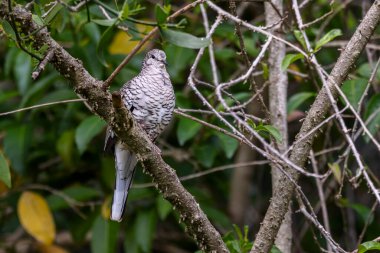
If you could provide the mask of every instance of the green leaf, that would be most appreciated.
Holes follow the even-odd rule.
[[[367,85],[367,80],[361,78],[357,78],[359,79],[348,80],[344,82],[342,88],[341,88],[343,92],[346,96],[351,105],[357,110],[360,99],[364,92]],[[344,99],[341,99],[344,104],[345,104],[343,100]]]
[[[167,18],[169,14],[165,9],[158,4],[156,4],[155,8],[155,12],[156,20],[159,25],[161,25],[165,23]]]
[[[281,134],[278,129],[270,125],[259,125],[254,129],[258,132],[263,132],[268,133],[278,142],[282,142],[282,138]]]
[[[339,29],[332,29],[319,40],[316,44],[315,51],[317,51],[324,45],[331,41],[335,38],[342,35],[342,31]]]
[[[215,146],[210,143],[211,144],[206,144],[201,146],[197,146],[194,148],[195,156],[200,163],[204,166],[208,168],[210,168],[214,163],[215,158],[218,152],[218,150]]]
[[[370,224],[373,222],[374,218],[374,216],[372,212],[371,213],[371,209],[366,206],[363,205],[358,203],[354,203],[356,204],[351,204],[350,207],[356,211],[360,218],[363,223],[363,224],[368,221],[368,224]]]
[[[338,183],[339,181],[340,185],[342,181],[341,173],[341,170],[339,164],[337,163],[329,163],[328,165],[329,167],[332,171],[334,176]]]
[[[230,241],[230,246],[234,252],[239,253],[244,253],[241,249],[238,241],[234,240],[232,241]]]
[[[308,99],[312,97],[314,97],[317,95],[313,92],[303,92],[295,94],[293,96],[289,98],[287,105],[287,112],[288,114],[294,111],[295,110]]]
[[[137,239],[137,243],[142,250],[143,252],[147,253],[151,251],[152,245],[153,240],[156,228],[157,219],[156,214],[154,210],[149,210],[151,211],[142,211],[138,212],[138,213],[135,226],[135,234],[138,235],[136,239]]]
[[[207,216],[208,217],[209,217],[212,223],[219,227],[226,227],[230,226],[231,222],[229,218],[224,212],[217,208],[212,206],[211,203],[205,204],[207,203],[201,203],[201,206]]]
[[[237,234],[238,238],[238,240],[242,241],[243,239],[243,235],[239,227],[240,226],[238,226],[235,224],[232,225],[234,229],[236,234]]]
[[[63,162],[65,166],[69,168],[74,167],[73,159],[74,143],[74,139],[75,134],[73,130],[71,130],[63,133],[57,141],[56,143],[56,147],[57,151]]]
[[[101,37],[99,26],[94,23],[88,23],[83,26],[83,30],[85,34],[89,37],[94,44],[97,44],[99,41]],[[88,50],[86,55],[90,53],[92,58],[93,54],[92,55],[93,50],[91,49],[92,50]],[[91,63],[94,64],[96,64],[96,62]],[[94,21],[93,18],[92,21]],[[90,59],[92,59],[91,57]]]
[[[296,30],[295,29],[294,34],[298,42],[302,45],[303,49],[307,50],[305,49],[307,49],[306,42],[301,32],[302,31]]]
[[[90,213],[86,213],[86,217],[84,220],[82,217],[78,216],[70,216],[70,219],[68,220],[66,225],[70,232],[73,239],[76,244],[87,243],[86,237],[89,233],[92,228],[93,225],[95,220],[98,216],[98,212],[88,212]],[[50,252],[53,253],[55,252]]]
[[[136,222],[135,222],[132,224],[129,223],[127,227],[126,227],[124,243],[124,252],[127,253],[141,253],[141,249],[140,251],[139,248],[136,238],[138,237],[135,232]]]
[[[36,82],[35,82],[31,88],[27,90],[22,99],[20,106],[22,108],[33,103],[33,98],[40,96],[50,87],[59,76],[57,72],[53,72],[48,75],[43,77]]]
[[[196,49],[202,48],[207,46],[211,43],[210,39],[206,38],[199,38],[187,33],[182,32],[173,30],[166,28],[162,28],[164,29],[160,29],[162,35],[168,42],[181,47]]]
[[[44,22],[43,19],[41,19],[38,15],[32,14],[32,18],[34,22],[40,26],[44,26]]]
[[[98,134],[102,131],[106,124],[104,121],[97,116],[90,116],[81,122],[81,123],[77,128],[75,134],[75,140],[80,154],[81,154],[86,150],[87,146],[92,139]]]
[[[365,63],[361,65],[360,66],[357,70],[358,74],[365,78],[369,78],[371,75],[371,66],[367,63]]]
[[[178,141],[181,146],[185,144],[185,143],[196,135],[201,128],[202,127],[199,123],[187,118],[180,118],[179,123],[177,129],[177,135]]]
[[[98,216],[95,221],[92,230],[91,249],[93,253],[111,253],[115,252],[117,242],[119,226],[119,223],[112,221],[105,220],[100,216]]]
[[[269,80],[269,69],[268,64],[264,63],[261,63],[263,72],[263,77],[265,80]]]
[[[352,208],[358,215],[360,219],[360,220],[363,224],[367,222],[370,224],[374,221],[374,214],[372,213],[370,208],[359,203],[353,203],[349,202],[349,200],[345,198],[341,198],[338,203],[344,207]]]
[[[165,200],[161,195],[159,196],[158,196],[156,201],[157,205],[157,208],[158,214],[161,220],[165,220],[165,219],[169,214],[172,210],[173,208],[169,201]]]
[[[96,50],[97,56],[100,62],[106,67],[108,67],[108,65],[105,59],[104,53],[108,47],[109,44],[114,35],[116,30],[117,30],[117,26],[118,20],[116,20],[113,25],[109,26],[102,35],[97,45]]]
[[[373,241],[369,241],[364,243],[363,243],[359,245],[358,249],[358,253],[364,253],[370,250],[380,250],[380,243],[378,242]]]
[[[12,91],[5,91],[0,93],[0,104],[1,104],[8,101],[9,100],[19,95],[18,91],[14,90],[10,90]]]
[[[280,249],[275,245],[273,245],[271,249],[270,253],[282,253]]]
[[[11,47],[13,48],[8,48],[6,55],[5,61],[4,64],[4,73],[7,78],[11,78],[10,76],[12,69],[13,71],[14,64],[16,57],[19,52],[19,49],[16,47]]]
[[[193,50],[186,48],[180,47],[170,44],[169,44],[165,47],[165,51],[167,56],[167,61],[169,66],[168,71],[170,75],[171,79],[173,83],[178,82],[183,82],[184,78],[183,71],[188,67],[190,62],[192,62],[194,58],[195,60],[195,55],[194,50]],[[188,107],[185,107],[190,105],[181,105],[178,104],[178,106],[186,108]],[[178,94],[184,95],[182,93],[178,93],[177,96],[178,98]],[[185,98],[187,102],[188,102],[188,98]]]
[[[117,18],[113,18],[111,19],[91,19],[91,21],[101,26],[105,26],[108,27],[112,26],[117,22]]]
[[[0,149],[0,180],[6,184],[10,189],[11,186],[11,178],[10,169],[7,161]]]
[[[12,39],[14,40],[16,39],[16,35],[12,27],[9,22],[5,20],[1,20],[0,23],[3,29],[3,30],[7,36],[8,36]]]
[[[44,97],[39,100],[38,103],[38,104],[47,103],[65,100],[73,99],[78,98],[74,91],[71,89],[62,89],[51,92]]]
[[[82,185],[74,185],[62,190],[62,193],[66,196],[77,201],[87,201],[93,199],[97,197],[100,197],[100,192],[96,189],[91,187],[87,187]],[[60,195],[53,194],[49,196],[48,196],[46,200],[47,200],[48,204],[52,211],[55,211],[70,207],[66,201],[66,200],[59,196]]]
[[[380,94],[375,94],[377,95],[372,96],[367,105],[364,117],[366,121],[371,117],[371,122],[370,120],[367,124],[367,128],[373,136],[379,129],[380,125]],[[370,138],[366,135],[365,134],[364,138],[366,142],[369,142]]]
[[[32,80],[31,77],[32,68],[32,64],[31,57],[23,51],[19,51],[19,52],[16,57],[14,68],[14,76],[16,80],[19,92],[23,95],[25,94]]]
[[[129,15],[129,7],[128,0],[125,0],[123,4],[122,9],[119,14],[119,19],[121,20],[125,20]]]
[[[239,142],[235,139],[222,133],[217,133],[217,135],[222,145],[222,147],[226,155],[226,157],[230,159],[233,156],[239,145]]]
[[[49,13],[45,16],[47,17],[44,17],[44,22],[45,24],[49,24],[56,16],[63,7],[63,5],[59,3],[57,3],[50,11],[49,9]]]
[[[298,54],[287,54],[284,58],[281,64],[281,70],[284,71],[288,68],[290,64],[291,64],[297,60],[299,59],[303,59],[305,57],[300,53]]]
[[[373,71],[373,70],[369,64],[370,63],[365,63],[361,65],[360,66],[357,71],[358,73],[358,74],[367,79],[369,79]],[[380,79],[380,68],[378,68],[376,73],[375,78]]]
[[[7,131],[4,140],[4,153],[6,154],[10,161],[11,166],[19,173],[23,173],[25,169],[25,164],[26,156],[29,144],[29,139],[30,137],[28,129],[26,125],[12,125]]]

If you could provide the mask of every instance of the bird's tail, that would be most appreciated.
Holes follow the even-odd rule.
[[[111,210],[111,220],[120,222],[122,219],[128,194],[129,189],[131,185],[137,161],[136,155],[132,153],[124,148],[121,142],[117,142],[115,146],[115,159],[116,175],[115,186],[112,205]]]

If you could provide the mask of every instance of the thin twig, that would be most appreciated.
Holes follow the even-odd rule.
[[[16,42],[19,48],[31,56],[39,60],[40,61],[42,61],[42,58],[32,52],[31,52],[25,48],[20,37],[13,15],[10,15],[11,26],[12,26],[14,33],[15,31],[16,38]],[[12,7],[11,0],[8,0],[8,9],[9,13],[12,13]]]
[[[379,202],[375,201],[369,213],[366,218],[364,226],[360,235],[357,243],[357,247],[359,247],[359,246],[362,242],[368,227],[370,224],[371,218],[373,218],[373,216],[376,210],[377,205],[378,207],[378,203]]]
[[[132,58],[141,48],[146,42],[158,32],[159,28],[155,27],[144,37],[124,59],[106,80],[103,84],[103,89],[106,90],[111,84],[111,83],[116,76],[121,70]],[[198,0],[196,1],[191,3],[183,7],[168,17],[167,20],[168,21],[182,14],[192,8],[205,1],[206,0]]]
[[[81,218],[86,219],[87,217],[84,213],[80,211],[78,207],[89,207],[87,206],[93,207],[102,203],[100,202],[86,202],[88,203],[78,201],[69,196],[63,192],[46,185],[36,184],[32,184],[25,186],[24,189],[31,189],[42,190],[47,191],[61,198],[72,208],[74,212],[78,214]]]
[[[40,104],[39,105],[35,105],[28,107],[18,109],[6,112],[0,113],[0,116],[4,116],[16,113],[33,109],[35,109],[48,106],[60,104],[70,103],[75,102],[79,102],[86,101],[86,99],[72,99],[68,100],[65,100],[52,102]]]
[[[326,201],[323,190],[323,183],[321,179],[315,178],[316,182],[318,193],[319,198],[322,212],[323,222],[327,232],[330,234],[331,234],[330,226],[329,221],[328,212],[326,206]],[[311,149],[310,154],[311,162],[314,173],[318,173],[318,169],[317,162],[315,158],[314,152]],[[329,242],[327,240],[327,248],[330,253],[331,250],[331,246]]]
[[[317,23],[321,21],[327,17],[333,14],[333,10],[334,11],[332,7],[328,13],[326,13],[320,17],[312,21],[302,25],[302,29],[308,28],[308,27]]]
[[[37,79],[40,74],[45,68],[47,64],[52,58],[54,54],[55,53],[51,50],[50,49],[43,59],[39,64],[34,72],[32,72],[32,79],[35,80]]]
[[[263,165],[268,164],[268,161],[264,160],[262,161],[257,161],[242,163],[233,164],[225,165],[217,167],[204,171],[184,176],[183,176],[179,178],[181,182],[190,180],[205,176],[213,173],[223,171],[225,170],[238,168],[245,167],[250,167],[254,165]],[[134,188],[142,188],[153,187],[156,185],[153,183],[143,183],[141,184],[135,184],[131,187]]]

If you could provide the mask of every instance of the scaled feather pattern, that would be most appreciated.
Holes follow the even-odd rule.
[[[125,84],[123,86],[120,91],[123,103],[131,112],[135,119],[146,132],[153,142],[171,121],[172,116],[175,104],[175,97],[173,87],[171,83],[169,75],[166,70],[166,55],[162,50],[154,49],[148,52],[145,57],[142,66],[141,72],[135,77]],[[120,222],[122,219],[129,190],[131,185],[137,162],[136,155],[130,151],[126,145],[119,140],[110,127],[107,130],[105,145],[105,151],[113,151],[115,158],[116,178],[110,219]]]

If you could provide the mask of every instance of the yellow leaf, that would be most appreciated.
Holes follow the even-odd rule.
[[[38,252],[43,253],[69,253],[68,251],[63,248],[56,245],[50,245],[40,244],[38,247]]]
[[[50,210],[46,201],[42,196],[38,194],[33,192],[26,191],[22,193],[22,194],[18,202],[18,214],[20,222],[25,230],[36,239],[41,242],[48,245],[52,244],[55,237],[55,224]]]
[[[119,30],[114,37],[108,49],[109,53],[112,54],[129,54],[139,42],[138,40],[132,40],[131,41],[132,37],[124,31]],[[151,28],[137,23],[136,27],[139,32],[150,32],[148,31],[152,29]],[[145,43],[141,49],[138,51],[142,51],[146,47],[148,43]]]
[[[5,195],[9,190],[9,189],[5,184],[5,182],[4,184],[1,180],[0,183],[0,196]]]
[[[110,196],[106,198],[101,207],[101,211],[102,217],[106,220],[108,220],[110,216],[111,209],[110,204],[111,206],[111,198]]]

